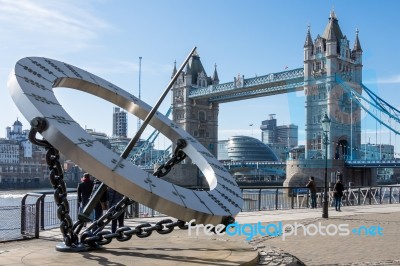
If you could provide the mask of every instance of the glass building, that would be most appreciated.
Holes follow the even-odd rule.
[[[220,141],[218,153],[219,153],[218,159],[221,160],[242,161],[278,161],[278,158],[270,148],[259,140],[258,139],[246,136],[233,136],[229,137],[228,141]]]

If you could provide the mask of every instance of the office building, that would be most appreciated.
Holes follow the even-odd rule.
[[[113,137],[119,137],[126,138],[127,136],[127,113],[119,108],[120,107],[114,107],[113,112]]]
[[[269,120],[265,120],[261,122],[260,128],[262,132],[261,138],[262,142],[268,145],[272,150],[280,159],[284,161],[288,158],[288,154],[290,149],[298,146],[298,126],[293,124],[277,126],[277,119],[275,118],[275,114],[270,114]]]

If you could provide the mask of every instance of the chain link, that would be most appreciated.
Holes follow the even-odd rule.
[[[97,233],[93,233],[88,230],[83,233],[81,237],[81,242],[89,246],[104,245],[111,243],[112,240],[115,239],[121,242],[129,240],[135,235],[140,238],[145,238],[151,236],[154,231],[156,231],[160,234],[170,234],[177,226],[181,229],[187,229],[188,227],[184,221],[178,220],[174,222],[170,219],[165,219],[158,222],[154,225],[152,225],[149,223],[144,223],[137,226],[132,229],[131,227],[122,227],[117,229],[115,233],[106,230],[98,231]]]
[[[65,245],[69,247],[81,244],[82,243],[89,246],[95,247],[98,245],[105,245],[110,244],[114,238],[121,242],[130,240],[135,235],[140,238],[144,238],[148,237],[155,231],[161,234],[170,234],[177,226],[181,229],[187,229],[188,225],[185,221],[179,220],[174,222],[170,219],[165,219],[158,222],[154,225],[147,223],[141,224],[133,228],[127,227],[118,228],[114,234],[107,230],[104,230],[105,226],[122,215],[129,205],[135,203],[126,196],[120,201],[109,209],[104,215],[94,222],[78,237],[80,232],[84,226],[84,222],[79,220],[73,224],[72,220],[69,214],[70,210],[67,198],[67,192],[66,185],[63,178],[63,170],[61,166],[59,151],[53,147],[50,143],[45,140],[40,140],[36,138],[36,134],[41,132],[46,129],[47,123],[45,119],[38,117],[31,120],[31,128],[29,134],[29,139],[33,144],[44,147],[47,151],[46,156],[46,162],[50,171],[49,180],[54,190],[54,199],[57,206],[57,216],[60,221],[60,230],[63,236]],[[172,167],[186,158],[186,154],[182,150],[187,144],[184,139],[178,139],[172,158],[164,164],[157,168],[153,175],[158,177],[162,177],[166,175],[171,171]],[[226,225],[235,221],[231,216],[232,220],[226,221]]]
[[[86,229],[81,236],[80,241],[82,243],[89,246],[104,245],[109,244],[114,238],[121,242],[130,240],[135,235],[140,238],[145,238],[150,236],[154,230],[161,234],[167,234],[172,232],[177,227],[183,229],[187,229],[186,222],[179,220],[174,222],[170,219],[165,219],[158,222],[153,226],[149,223],[144,223],[137,226],[133,229],[129,227],[118,228],[114,234],[107,230],[104,230],[105,226],[113,220],[117,219],[126,209],[130,205],[135,202],[125,196],[123,199],[113,206],[101,217]]]
[[[54,200],[57,206],[57,216],[60,221],[60,230],[63,236],[63,239],[66,246],[70,247],[78,244],[78,238],[73,229],[73,223],[69,213],[71,212],[67,198],[67,192],[64,176],[63,169],[59,160],[60,158],[59,151],[56,149],[49,143],[45,140],[36,139],[36,134],[43,131],[47,126],[46,120],[42,118],[34,118],[31,122],[32,126],[29,133],[29,139],[32,143],[45,148],[47,150],[46,155],[46,162],[50,171],[49,180],[54,190]]]
[[[160,178],[166,175],[171,171],[173,166],[179,163],[185,159],[186,158],[186,154],[181,150],[186,147],[187,143],[184,139],[178,139],[177,141],[177,145],[172,156],[170,160],[169,160],[165,163],[159,166],[153,174],[155,176]]]

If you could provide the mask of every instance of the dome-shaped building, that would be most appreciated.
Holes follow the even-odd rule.
[[[13,123],[12,128],[8,126],[7,128],[6,126],[6,138],[9,139],[22,141],[23,140],[27,140],[28,138],[28,136],[29,130],[24,131],[22,130],[23,126],[21,122],[18,119]]]
[[[218,154],[218,159],[224,162],[225,166],[231,174],[235,177],[238,182],[252,183],[267,184],[264,182],[274,182],[275,185],[282,183],[285,176],[284,170],[278,165],[261,164],[264,162],[279,162],[279,159],[270,147],[256,138],[245,136],[232,136],[227,140],[219,141]]]
[[[16,134],[21,134],[22,132],[22,126],[23,126],[21,122],[20,122],[17,117],[17,120],[14,122],[13,127],[13,132]]]
[[[228,156],[231,161],[277,161],[279,160],[275,153],[265,144],[258,139],[246,136],[233,136],[228,139],[226,146],[228,152]]]
[[[13,126],[22,126],[22,124],[18,119],[17,117],[17,119],[14,123]]]

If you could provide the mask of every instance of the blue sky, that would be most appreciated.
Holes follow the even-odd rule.
[[[0,138],[5,136],[5,127],[11,125],[18,116],[26,129],[29,124],[19,112],[10,96],[6,85],[8,75],[17,61],[25,56],[41,56],[63,61],[92,72],[134,94],[138,94],[139,56],[143,57],[141,81],[142,99],[151,105],[155,103],[170,80],[174,61],[179,66],[192,48],[196,45],[207,74],[212,75],[216,63],[221,83],[229,82],[239,74],[247,78],[285,70],[286,65],[289,69],[303,67],[303,48],[308,24],[314,39],[324,31],[332,7],[338,18],[342,30],[353,46],[356,28],[358,28],[360,41],[363,49],[364,83],[395,107],[400,108],[400,99],[396,93],[400,80],[400,60],[398,29],[400,25],[398,14],[400,1],[291,1],[285,0],[265,1],[213,1],[209,0],[197,1],[158,0],[140,1],[82,0],[56,1],[49,0],[23,1],[0,0],[0,82],[3,86],[0,95],[1,112],[0,117]],[[268,114],[276,114],[279,124],[293,123],[299,125],[299,139],[304,140],[304,93],[289,94],[248,100],[220,105],[219,126],[219,139],[225,139],[232,135],[243,134],[260,138],[259,126],[262,120],[268,119]],[[112,130],[112,105],[83,93],[59,88],[56,93],[61,104],[82,126],[110,134]],[[375,142],[374,124],[367,120],[366,124],[371,126],[362,137]],[[129,137],[136,132],[137,119],[129,115]],[[170,103],[169,96],[159,110],[165,113]],[[395,144],[393,135],[391,141]]]

